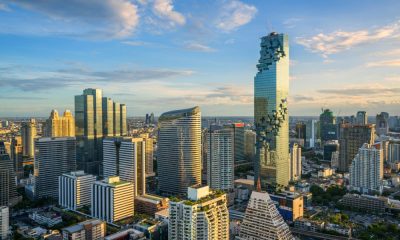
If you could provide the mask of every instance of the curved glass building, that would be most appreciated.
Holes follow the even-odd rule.
[[[161,115],[158,121],[159,126],[158,149],[158,156],[157,160],[158,166],[158,181],[159,190],[162,194],[169,195],[183,195],[187,193],[187,188],[190,186],[201,184],[201,114],[199,106],[192,108],[167,112]]]
[[[277,184],[281,186],[286,186],[289,181],[289,135],[288,120],[287,101],[289,86],[289,51],[288,36],[284,34],[279,34],[274,32],[261,38],[261,46],[259,63],[257,65],[258,71],[254,79],[254,114],[257,137],[256,157],[255,166],[255,181],[257,182],[259,177],[263,187],[266,183],[273,184]]]

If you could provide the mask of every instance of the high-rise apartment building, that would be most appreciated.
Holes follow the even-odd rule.
[[[168,239],[181,240],[189,239],[194,240],[206,239],[211,240],[229,240],[229,213],[227,207],[226,193],[218,191],[210,191],[208,186],[203,187],[188,187],[188,199],[186,200],[171,199],[169,207],[169,220]]]
[[[0,141],[0,206],[11,206],[16,204],[19,200],[19,198],[16,189],[17,181],[14,170],[13,163],[9,156],[5,151],[4,142]]]
[[[126,106],[121,107],[121,104],[114,102],[110,99],[102,96],[102,89],[85,89],[82,95],[75,96],[75,110],[76,132],[77,141],[78,145],[77,150],[77,157],[78,169],[85,170],[85,172],[98,175],[102,173],[102,161],[103,157],[102,144],[103,137],[118,136],[127,134],[126,123]]]
[[[199,106],[192,108],[167,112],[161,115],[158,121],[159,125],[158,152],[157,160],[158,166],[159,191],[164,194],[175,194],[182,195],[186,194],[187,187],[200,184],[201,182],[201,114]]]
[[[307,134],[306,128],[306,124],[303,122],[298,122],[298,124],[297,122],[295,126],[296,134],[296,138],[300,140],[303,140],[304,144],[305,147],[307,140],[306,132]]]
[[[89,220],[82,222],[81,222],[75,225],[64,228],[62,230],[63,239],[74,240],[103,240],[106,234],[106,223],[100,220],[96,219],[91,219],[93,220]]]
[[[356,117],[356,124],[359,125],[364,125],[368,124],[368,116],[366,112],[367,111],[358,111]]]
[[[245,149],[244,147],[245,158],[252,161],[253,160],[255,155],[256,133],[252,130],[246,130],[245,132],[245,136],[244,141]]]
[[[317,132],[318,127],[317,126],[317,121],[315,120],[308,120],[306,123],[306,146],[310,148],[314,148],[315,146],[316,140],[318,135]]]
[[[24,173],[23,164],[23,153],[22,140],[21,136],[14,136],[11,141],[10,152],[10,157],[13,162],[15,173],[19,179],[23,178]]]
[[[143,134],[140,134],[140,136],[145,142],[145,169],[146,175],[154,175],[154,139],[147,133]]]
[[[351,163],[357,153],[359,148],[363,146],[363,143],[374,144],[375,136],[375,126],[372,124],[362,125],[344,124],[340,125],[339,150],[339,166],[338,170],[344,172],[348,172]]]
[[[393,163],[400,162],[400,140],[392,140],[388,142],[388,152],[387,161],[391,163]]]
[[[90,174],[86,174],[82,171],[74,171],[76,172],[65,173],[59,176],[58,180],[59,196],[58,201],[60,206],[73,210],[77,210],[78,209],[86,206],[90,206],[91,202],[91,185],[96,181],[96,177]]]
[[[44,136],[49,137],[74,137],[75,135],[75,120],[70,110],[65,110],[65,111],[62,117],[60,117],[57,110],[52,110],[50,116],[46,121],[45,127]]]
[[[351,164],[350,169],[350,185],[353,189],[363,193],[369,193],[374,191],[378,192],[382,192],[383,168],[383,152],[379,144],[372,145],[365,143],[359,150],[357,155],[354,158]]]
[[[120,137],[116,137],[114,138],[105,138],[103,142],[103,176],[105,177],[118,176],[123,181],[132,183],[134,187],[134,196],[146,194],[146,177],[145,168],[146,146],[145,142],[142,138]]]
[[[230,190],[234,188],[234,133],[232,128],[225,128],[221,126],[212,125],[208,132],[206,141],[208,149],[207,152],[207,184],[213,189],[226,190]]]
[[[324,110],[320,115],[320,119],[319,123],[320,129],[320,138],[322,142],[333,140],[337,139],[337,132],[336,117],[334,116],[332,111],[328,109],[324,109]]]
[[[292,181],[296,181],[301,179],[302,169],[302,161],[301,148],[298,144],[294,143],[291,148],[290,151],[290,180]]]
[[[10,227],[9,220],[9,208],[6,206],[0,206],[0,240],[4,240],[9,239],[9,225]]]
[[[381,113],[376,115],[376,132],[379,136],[382,135],[387,135],[387,134],[389,130],[389,123],[388,125],[389,118],[389,114],[386,112],[381,112]]]
[[[268,183],[275,183],[282,186],[286,186],[289,181],[289,173],[290,169],[289,156],[289,134],[287,102],[289,87],[289,41],[287,35],[273,32],[268,35],[261,38],[261,46],[259,63],[257,65],[258,71],[254,79],[254,114],[257,137],[257,142],[255,166],[255,179],[260,178],[263,187]]]
[[[294,240],[289,228],[278,211],[275,205],[274,201],[272,201],[268,193],[264,192],[253,191],[250,198],[241,227],[237,240],[252,240],[256,239],[261,240]]]
[[[34,139],[36,136],[36,123],[35,119],[32,119],[28,122],[26,122],[22,123],[21,130],[22,143],[23,151],[23,155],[28,157],[33,158],[35,153],[34,144]]]
[[[56,138],[37,138],[35,141],[35,148],[36,150],[34,162],[34,197],[38,199],[41,198],[50,197],[54,199],[58,199],[59,192],[58,177],[65,173],[71,172],[76,170],[76,141],[75,137],[58,137]]]
[[[111,223],[133,216],[134,212],[134,197],[133,184],[129,182],[121,181],[117,175],[112,177],[108,177],[101,181],[97,181],[92,185],[91,208],[91,213],[92,217],[101,219]]]
[[[244,149],[245,145],[245,140],[244,142],[245,134],[245,127],[244,123],[235,123],[233,124],[232,124],[234,136],[234,159],[235,163],[237,162],[244,161],[245,159]]]

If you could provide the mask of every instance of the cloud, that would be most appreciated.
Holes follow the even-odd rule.
[[[199,43],[193,42],[187,42],[189,43],[185,44],[185,48],[189,50],[203,52],[212,52],[216,51],[215,49],[205,45]]]
[[[134,46],[142,46],[149,45],[149,43],[148,42],[138,41],[122,41],[122,43],[127,45]]]
[[[400,59],[395,59],[397,60],[390,60],[382,61],[370,62],[366,64],[366,67],[400,67]]]
[[[221,15],[218,20],[216,24],[217,28],[227,32],[235,30],[244,25],[248,23],[253,19],[257,12],[257,8],[255,6],[246,4],[236,0],[231,0],[224,6]]]
[[[283,25],[287,28],[292,28],[296,27],[296,24],[301,21],[303,20],[300,18],[290,18],[286,20],[283,23]]]
[[[353,88],[333,89],[324,89],[318,90],[319,93],[328,94],[332,94],[344,96],[363,96],[368,95],[366,96],[377,95],[381,95],[391,94],[389,95],[395,94],[399,94],[400,92],[400,88],[390,88],[374,86],[375,87],[365,88]]]
[[[312,97],[301,95],[296,95],[292,97],[292,100],[295,102],[303,102],[312,101],[315,99]]]
[[[345,31],[339,30],[328,34],[320,33],[314,36],[308,38],[302,37],[297,38],[296,42],[312,52],[321,54],[325,58],[332,54],[338,53],[352,48],[359,45],[374,42],[381,40],[395,38],[400,36],[400,20],[393,23],[382,27],[369,30],[365,29],[356,31]]]
[[[10,9],[6,4],[2,3],[0,3],[0,11],[10,11]]]
[[[173,0],[155,0],[154,2],[153,9],[154,13],[160,18],[168,21],[169,25],[172,26],[181,25],[181,26],[185,24],[186,20],[184,16],[180,13],[176,11],[174,11],[174,7],[172,1]]]
[[[79,0],[71,0],[67,3],[63,0],[54,0],[50,1],[42,0],[33,1],[27,0],[13,0],[11,3],[23,8],[40,13],[47,16],[53,21],[52,25],[54,25],[54,21],[63,26],[63,30],[57,29],[50,30],[50,31],[68,35],[82,35],[105,38],[123,38],[132,35],[139,22],[139,17],[137,11],[137,6],[128,0],[87,0],[83,1]],[[51,25],[43,28],[52,28]]]
[[[129,84],[137,82],[150,81],[164,81],[167,79],[175,78],[192,75],[194,72],[190,70],[154,69],[130,70],[93,71],[81,68],[73,68],[54,70],[53,71],[32,69],[28,67],[23,68],[19,67],[18,74],[15,74],[17,68],[12,66],[7,68],[3,67],[0,73],[0,87],[8,87],[30,92],[38,91],[42,91],[50,89],[61,89],[69,87],[86,85]]]

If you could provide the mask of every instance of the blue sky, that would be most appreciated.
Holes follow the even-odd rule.
[[[285,0],[279,1],[195,0],[72,0],[68,1],[56,0],[18,0],[10,1],[0,0],[0,116],[48,116],[52,109],[74,109],[73,100],[84,88],[93,87],[102,88],[105,95],[128,105],[128,116],[139,116],[151,111],[158,115],[165,111],[197,105],[201,107],[203,115],[216,115],[249,116],[253,114],[253,80],[259,55],[259,38],[272,31],[287,33],[290,39],[291,76],[290,85],[289,110],[291,115],[318,115],[322,108],[330,108],[340,115],[353,114],[358,110],[366,110],[371,116],[381,111],[387,111],[392,115],[399,115],[400,93],[400,0],[376,0]]]

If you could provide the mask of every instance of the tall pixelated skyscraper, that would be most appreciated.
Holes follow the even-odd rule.
[[[23,155],[32,158],[34,157],[34,151],[35,153],[34,146],[34,139],[36,136],[36,123],[35,119],[31,119],[29,122],[25,122],[22,124],[21,131],[22,143],[23,151]]]
[[[260,178],[263,187],[266,183],[286,186],[289,181],[289,132],[288,121],[287,100],[289,88],[289,44],[287,35],[273,32],[268,35],[261,38],[261,47],[259,63],[257,66],[258,71],[254,79],[254,113],[257,136],[257,141],[255,167],[255,179]]]

